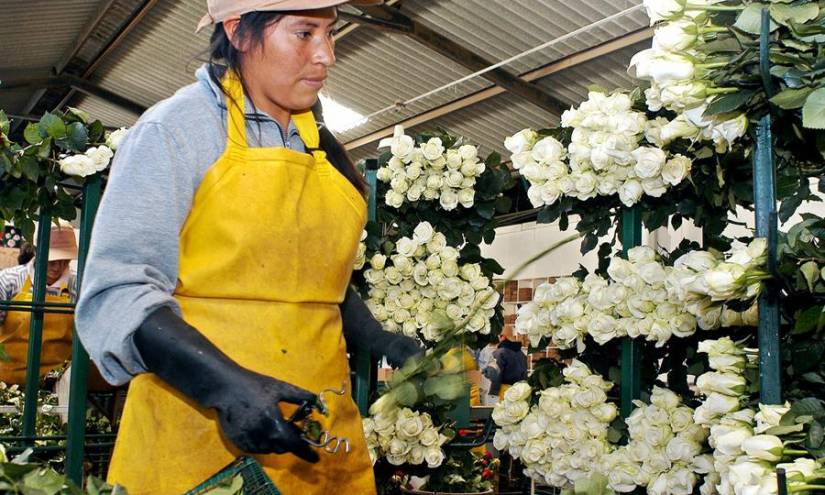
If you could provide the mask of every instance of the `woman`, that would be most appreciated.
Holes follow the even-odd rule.
[[[132,380],[108,478],[125,486],[131,494],[179,494],[197,485],[242,453],[253,453],[283,494],[374,493],[375,487],[359,415],[351,398],[346,348],[359,347],[385,356],[396,366],[420,351],[412,339],[383,331],[348,284],[366,210],[364,184],[345,152],[325,127],[317,125],[311,109],[334,60],[333,29],[340,0],[209,0],[209,12],[200,27],[214,23],[210,63],[197,71],[197,81],[149,110],[132,129],[118,151],[96,221],[78,312],[78,332],[105,379],[115,384]],[[319,454],[300,438],[300,430],[283,419],[295,406],[279,408],[279,402],[298,404],[326,389],[339,389],[344,385],[347,395],[325,395],[330,415],[320,418],[323,428],[350,440],[351,454]]]
[[[77,248],[74,230],[70,227],[51,227],[46,278],[46,291],[45,302],[50,303],[69,303],[74,299],[75,278],[70,267],[70,262],[77,258]],[[26,377],[29,334],[32,314],[28,311],[0,310],[0,343],[11,360],[0,362],[0,381],[10,384],[24,384]],[[72,314],[46,313],[43,320],[43,336],[39,376],[43,376],[49,371],[64,364],[71,356],[73,319]],[[16,302],[31,302],[35,260],[31,259],[25,263],[0,271],[0,300],[10,300]]]

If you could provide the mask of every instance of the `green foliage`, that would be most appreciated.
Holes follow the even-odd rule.
[[[35,221],[41,208],[48,207],[54,217],[72,221],[76,217],[75,198],[70,187],[82,185],[84,178],[65,175],[60,169],[58,161],[62,154],[81,153],[91,146],[101,145],[105,139],[103,124],[98,120],[88,124],[89,116],[79,110],[70,108],[62,113],[47,113],[37,122],[28,123],[23,132],[24,143],[13,142],[8,136],[10,122],[5,113],[0,110],[0,223],[11,222],[20,230],[25,238],[33,239]]]
[[[446,460],[439,468],[435,469],[429,480],[424,486],[424,490],[442,493],[476,493],[490,490],[493,486],[492,481],[498,466],[498,461],[488,456],[481,456],[465,449],[450,449]]]

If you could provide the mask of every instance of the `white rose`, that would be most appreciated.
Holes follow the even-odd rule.
[[[531,388],[526,381],[522,381],[514,384],[505,392],[504,400],[513,402],[526,400],[532,392]]]
[[[693,411],[690,407],[681,406],[671,410],[670,417],[671,427],[675,434],[685,430],[694,423],[693,418]]]
[[[431,240],[427,244],[427,251],[431,253],[440,253],[445,250],[446,246],[446,237],[441,232],[436,232]]]
[[[537,133],[531,129],[525,129],[520,131],[514,135],[506,138],[504,144],[505,148],[514,154],[530,150],[532,148],[538,137]]]
[[[462,165],[462,159],[458,151],[453,149],[451,149],[446,151],[445,157],[447,164],[447,168],[452,171],[458,170]]]
[[[458,148],[458,152],[464,162],[474,163],[478,156],[478,147],[471,145],[463,145]]]
[[[474,202],[475,190],[468,188],[466,189],[461,189],[458,193],[458,199],[462,206],[466,208],[469,208],[473,206]]]
[[[660,176],[656,177],[642,180],[642,186],[645,193],[646,194],[653,197],[660,197],[666,193],[667,189],[664,182]]]
[[[393,155],[403,160],[408,157],[415,147],[414,139],[410,136],[404,135],[395,137],[390,146],[392,155]]]
[[[666,453],[670,462],[675,462],[679,461],[690,462],[702,451],[702,445],[678,436],[671,439],[666,446]]]
[[[400,208],[404,201],[405,197],[404,195],[392,189],[386,192],[385,201],[388,205],[396,208]]]
[[[563,144],[554,138],[548,136],[536,142],[531,151],[532,158],[538,163],[545,164],[555,161],[559,161],[563,158],[565,149]]]
[[[396,249],[399,254],[408,257],[413,257],[417,248],[420,244],[409,238],[405,237],[398,240],[396,244]]]
[[[432,226],[429,222],[421,222],[415,227],[413,235],[413,240],[420,244],[425,244],[431,240],[435,232]]]
[[[107,168],[114,154],[110,148],[103,146],[88,148],[85,154],[94,162],[95,170],[99,172]]]
[[[524,151],[511,155],[511,161],[513,166],[516,170],[520,170],[525,169],[531,166],[536,166],[537,164],[532,157],[531,151]]]
[[[784,446],[782,440],[778,437],[771,435],[756,435],[745,439],[742,443],[742,450],[749,456],[754,459],[758,459],[773,462],[780,461],[783,455]]]
[[[684,19],[677,21],[665,24],[656,29],[652,45],[656,48],[667,51],[681,52],[691,47],[696,43],[698,31],[695,21]]]
[[[746,133],[748,125],[748,120],[746,114],[740,114],[738,117],[725,121],[720,124],[713,126],[711,133],[712,139],[717,145],[717,150],[730,150],[733,142],[737,139],[741,137]]]
[[[444,459],[444,452],[438,447],[429,447],[425,452],[424,458],[429,468],[435,468],[441,465]]]
[[[109,133],[106,139],[106,144],[111,150],[116,151],[120,146],[123,140],[128,133],[128,129],[122,127],[118,129]]]
[[[444,179],[444,183],[448,186],[454,188],[459,188],[464,178],[464,176],[458,171],[452,170],[445,173]]]
[[[378,170],[376,175],[378,180],[384,182],[389,182],[391,179],[393,174],[391,170],[387,167],[383,167]]]
[[[424,430],[424,425],[420,416],[408,409],[403,409],[398,418],[395,425],[397,435],[402,439],[416,441]]]
[[[738,396],[744,393],[748,387],[744,377],[735,373],[708,372],[701,375],[697,378],[696,386],[701,393],[708,395],[714,392],[730,396]]]
[[[98,171],[95,162],[89,156],[79,154],[77,155],[70,155],[59,160],[60,169],[65,174],[70,175],[84,177],[94,174]]]
[[[388,455],[392,455],[394,457],[402,457],[407,455],[411,447],[408,443],[401,439],[396,437],[390,441],[388,451]]]
[[[459,202],[458,194],[452,190],[443,190],[439,199],[440,204],[444,210],[449,211],[454,210],[458,206]]]
[[[638,202],[642,195],[643,191],[642,185],[638,180],[632,179],[623,183],[618,189],[618,191],[621,202],[627,206],[632,206]]]
[[[647,147],[640,147],[630,152],[635,161],[634,169],[639,178],[645,179],[652,178],[659,176],[666,159],[664,151],[659,148]]]
[[[421,148],[424,156],[426,159],[431,161],[442,157],[444,150],[441,139],[436,137],[435,137],[428,140]]]
[[[377,270],[382,270],[385,266],[386,261],[387,257],[380,253],[376,253],[371,257],[370,261],[370,265],[372,269]]]
[[[690,172],[692,165],[691,159],[680,154],[676,154],[671,159],[667,161],[662,169],[662,179],[667,183],[674,186],[678,184],[687,177]]]

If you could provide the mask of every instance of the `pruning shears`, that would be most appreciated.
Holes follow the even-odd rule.
[[[331,393],[342,397],[346,392],[346,384],[342,384],[340,389],[329,388],[321,391],[315,400],[305,400],[299,406],[287,420],[288,423],[294,424],[302,431],[301,438],[311,446],[323,449],[326,453],[335,454],[342,450],[346,454],[350,453],[351,447],[348,439],[335,436],[330,432],[322,429],[321,424],[310,416],[315,412],[328,417],[329,409],[324,397],[327,394]]]

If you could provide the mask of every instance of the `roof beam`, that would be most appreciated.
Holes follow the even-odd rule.
[[[606,55],[651,38],[653,33],[651,29],[645,28],[621,36],[601,44],[578,52],[521,75],[525,81],[533,81],[576,66]],[[401,125],[408,128],[425,123],[452,112],[460,110],[491,98],[505,92],[503,88],[496,86],[465,96],[415,116],[410,117],[387,127],[345,143],[345,149],[352,150],[392,135],[395,125]],[[560,116],[561,112],[552,112]]]
[[[89,24],[84,29],[76,42],[56,64],[52,73],[56,76],[69,76],[85,80],[84,84],[73,78],[71,84],[53,82],[35,93],[21,113],[35,115],[63,107],[77,91],[97,96],[124,108],[132,110],[145,107],[94,84],[88,82],[88,79],[99,66],[105,57],[112,53],[136,26],[158,2],[158,0],[107,0]],[[118,23],[113,30],[103,25],[102,20],[110,16],[111,12],[130,6],[134,6],[126,17],[120,15],[114,20]],[[84,45],[91,42],[101,46],[88,61],[79,56]]]
[[[61,76],[41,77],[3,81],[0,90],[31,89],[53,89],[62,90],[69,89],[97,97],[131,112],[138,114],[142,113],[148,108],[89,81],[75,76],[67,75],[59,75]]]
[[[474,72],[486,69],[495,64],[436,31],[413,20],[397,8],[381,5],[357,7],[370,17],[345,14],[343,18],[372,28],[401,33],[411,37],[425,46]],[[565,106],[562,102],[543,89],[530,83],[500,67],[484,73],[482,77],[539,107],[552,112],[561,112]]]

